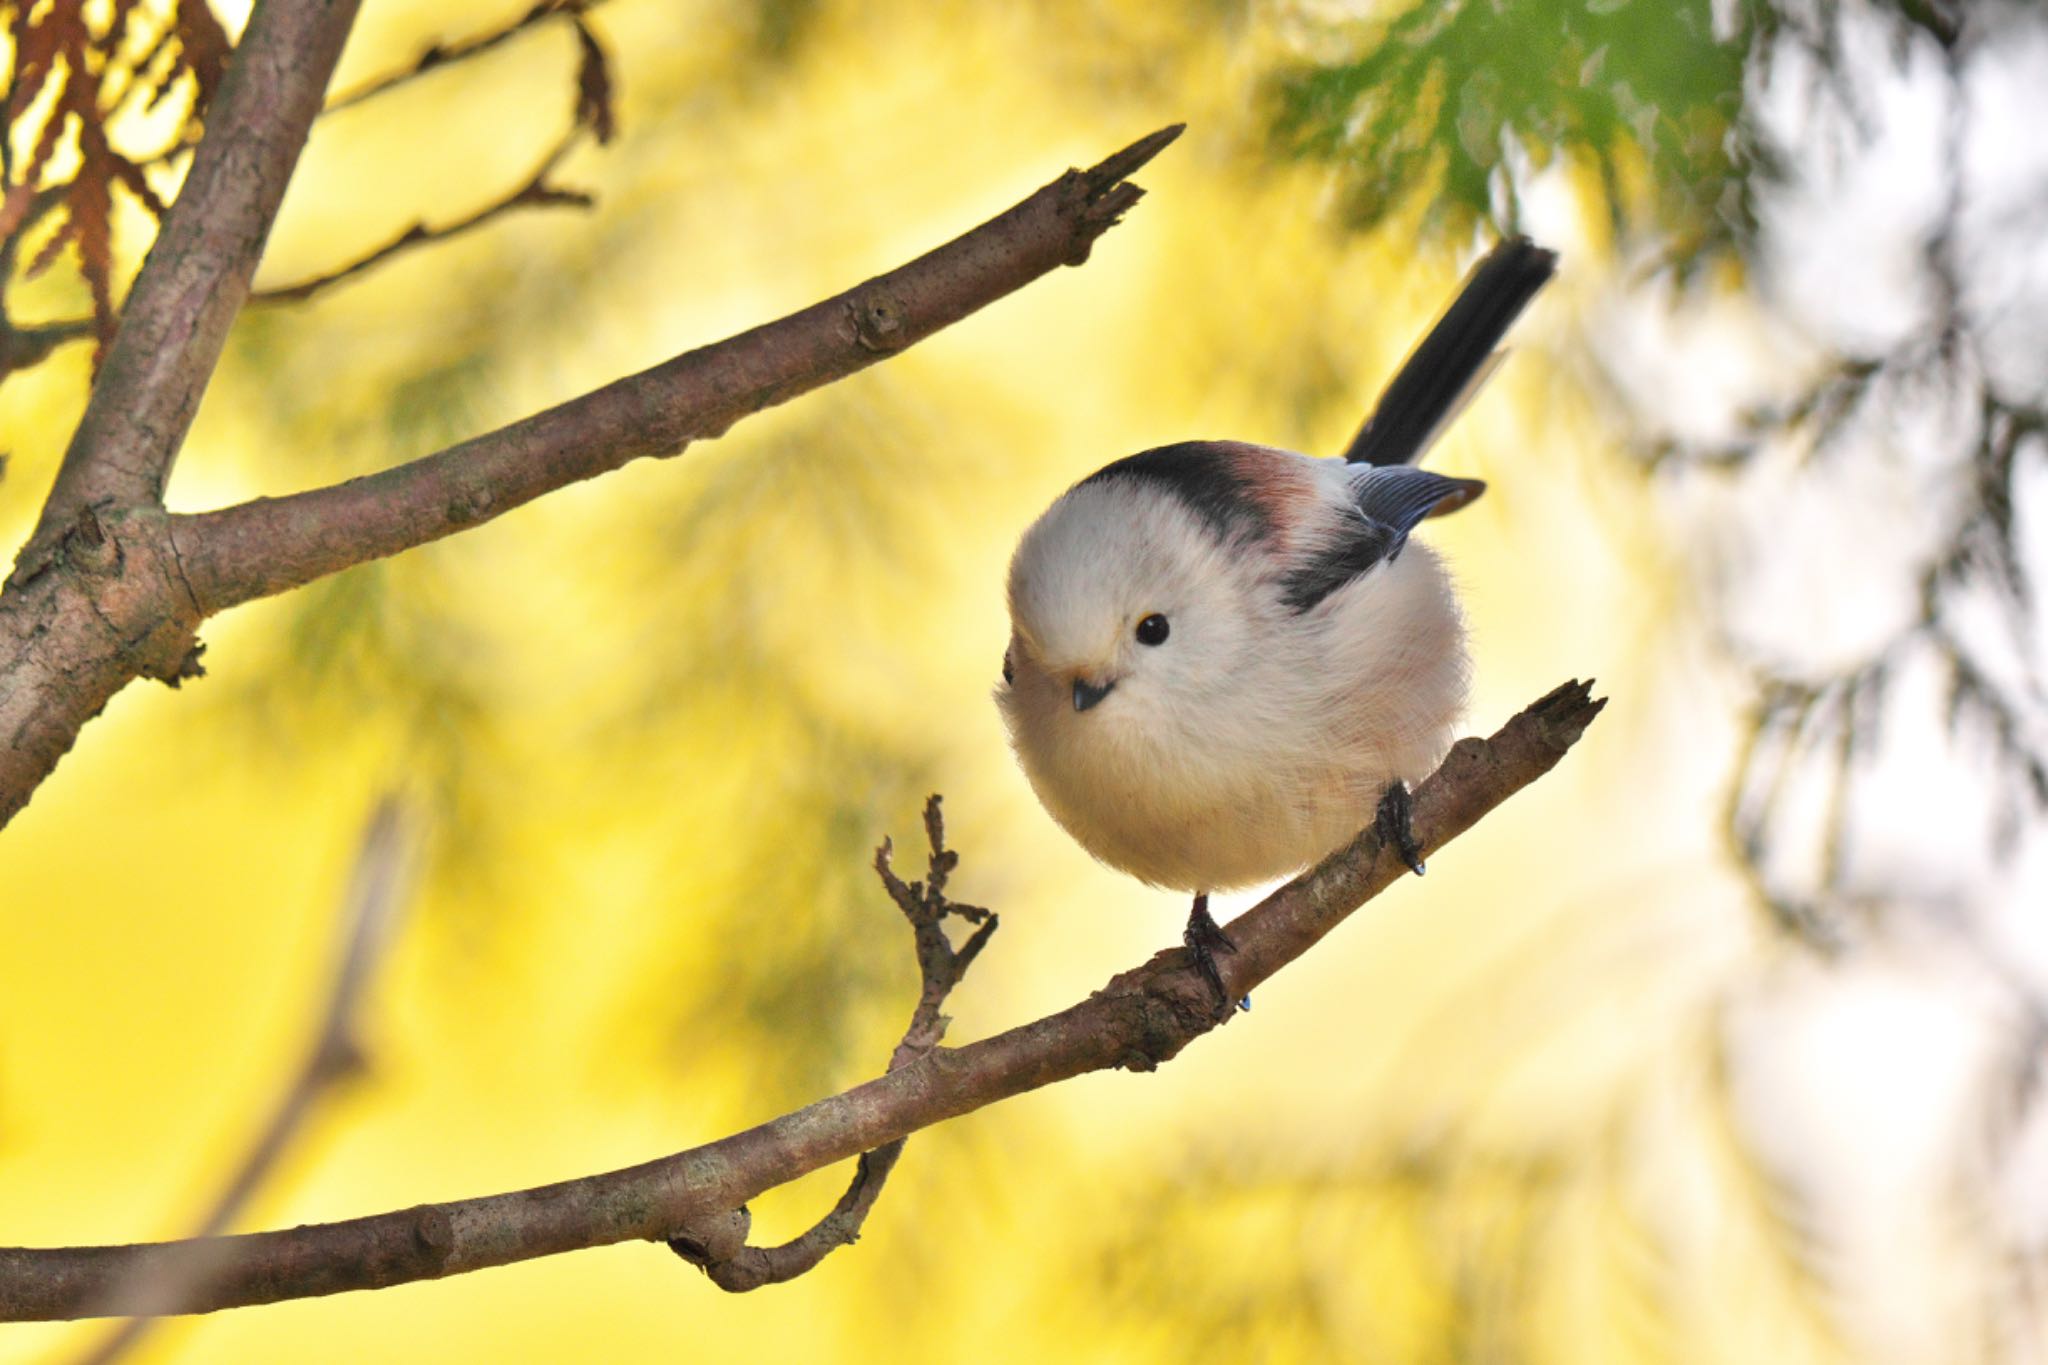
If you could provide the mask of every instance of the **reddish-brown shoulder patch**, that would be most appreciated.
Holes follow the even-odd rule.
[[[1272,531],[1286,543],[1310,518],[1321,497],[1312,467],[1301,457],[1287,451],[1244,443],[1227,443],[1228,456],[1232,470],[1267,515]]]

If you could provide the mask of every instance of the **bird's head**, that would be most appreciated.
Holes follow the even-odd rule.
[[[997,699],[1027,768],[1034,776],[1050,753],[1077,745],[1119,751],[1168,743],[1201,726],[1203,713],[1227,693],[1236,662],[1250,635],[1243,545],[1153,482],[1136,479],[1099,479],[1081,483],[1056,502],[1026,533],[1011,564],[1008,592],[1013,629]]]

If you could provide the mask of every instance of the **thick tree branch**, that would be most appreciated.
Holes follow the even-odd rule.
[[[259,0],[227,69],[191,169],[124,304],[120,325],[35,533],[18,562],[17,575],[40,567],[82,509],[97,504],[145,506],[157,503],[235,316],[244,302],[259,256],[357,9],[358,0]]]
[[[132,1246],[0,1250],[0,1320],[55,1319],[109,1311],[110,1287],[199,1255],[220,1266],[201,1311],[436,1278],[632,1238],[661,1240],[736,1210],[762,1191],[1006,1098],[1092,1071],[1153,1068],[1217,1025],[1211,989],[1179,948],[1163,952],[1068,1010],[959,1049],[940,1047],[884,1077],[722,1140],[630,1168],[518,1192],[430,1205],[338,1223],[201,1241]],[[1556,764],[1603,707],[1586,684],[1568,682],[1517,715],[1488,740],[1464,739],[1414,795],[1414,831],[1431,854]],[[1369,830],[1233,922],[1238,951],[1219,963],[1230,994],[1247,994],[1292,961],[1405,871]]]
[[[196,598],[208,614],[478,525],[557,488],[616,468],[638,457],[675,455],[694,440],[716,437],[741,418],[862,370],[1064,264],[1083,262],[1093,244],[1143,193],[1125,179],[1179,135],[1177,124],[1141,140],[1089,170],[1069,172],[1003,214],[909,264],[790,316],[680,356],[529,418],[387,471],[321,489],[173,519],[173,533]]]

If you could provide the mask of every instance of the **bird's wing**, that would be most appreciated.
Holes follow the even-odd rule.
[[[1347,462],[1378,466],[1414,464],[1484,383],[1503,357],[1497,348],[1511,325],[1556,271],[1556,254],[1516,235],[1501,242],[1473,268],[1455,300],[1402,366],[1345,452]]]
[[[1380,563],[1397,558],[1411,530],[1425,517],[1466,505],[1485,491],[1483,481],[1445,476],[1405,466],[1365,467],[1352,471],[1348,480],[1352,496],[1350,505],[1328,533],[1317,538],[1303,556],[1281,578],[1282,603],[1298,613],[1305,612]]]

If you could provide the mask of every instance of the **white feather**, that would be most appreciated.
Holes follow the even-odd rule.
[[[1283,876],[1314,862],[1368,824],[1387,784],[1424,778],[1445,754],[1466,701],[1468,667],[1462,616],[1444,568],[1428,547],[1413,542],[1303,613],[1284,604],[1279,584],[1287,571],[1357,516],[1343,463],[1271,451],[1306,468],[1286,487],[1296,499],[1264,540],[1233,542],[1157,482],[1129,479],[1083,482],[1056,502],[1025,535],[1011,566],[1009,590],[1013,627],[1007,682],[996,694],[1023,768],[1048,811],[1082,846],[1104,862],[1152,884],[1189,891],[1225,890]],[[1137,642],[1134,625],[1154,612],[1168,617],[1171,635],[1156,648]],[[1098,706],[1078,711],[1071,700],[1074,679],[1116,685]]]

